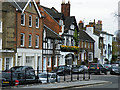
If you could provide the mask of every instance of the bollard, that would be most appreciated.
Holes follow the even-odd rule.
[[[47,72],[47,83],[49,83],[48,76],[48,69]]]
[[[15,86],[18,86],[19,85],[19,81],[17,80],[15,80]]]
[[[65,69],[63,73],[64,75],[64,81],[66,81],[65,76]]]
[[[85,80],[85,72],[83,72],[83,80]]]
[[[77,79],[78,81],[79,79],[79,72],[78,70]]]
[[[90,71],[89,73],[89,81],[90,79]]]
[[[73,81],[72,74],[72,68],[70,72],[71,72],[71,81]]]
[[[57,77],[57,72],[56,75],[56,82],[58,82]]]

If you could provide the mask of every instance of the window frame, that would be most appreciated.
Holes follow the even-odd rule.
[[[29,23],[29,27],[32,27],[32,15],[29,15]],[[31,18],[31,22],[30,21],[30,16]],[[30,26],[30,22],[31,24]]]
[[[37,19],[38,20],[38,24],[37,26],[37,20],[36,22],[36,28],[39,28],[39,17],[36,17],[36,21]]]
[[[36,35],[36,40],[35,40],[35,48],[39,48],[39,35]],[[36,45],[36,42],[37,42],[37,45]],[[37,40],[37,41],[36,41]]]
[[[25,43],[25,35],[26,34],[22,33],[19,35],[23,35],[23,45],[21,45],[21,36],[20,39],[20,46],[23,47],[24,47]]]
[[[21,25],[24,26],[25,26],[25,14],[23,13],[21,13]],[[23,19],[23,25],[22,22],[22,15],[24,15],[23,17],[24,21]]]
[[[33,35],[29,34],[29,47],[32,47],[32,36]],[[31,35],[31,39],[30,41],[30,37]],[[31,46],[30,44],[31,41]]]
[[[2,21],[0,21],[0,33],[2,33]]]

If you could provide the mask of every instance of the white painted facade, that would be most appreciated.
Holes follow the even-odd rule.
[[[19,66],[32,66],[36,71],[38,66],[39,66],[39,70],[42,70],[42,50],[31,49],[17,48],[16,59],[16,64],[14,65]]]
[[[112,35],[107,34],[103,33],[101,33],[100,36],[103,37],[104,48],[103,49],[103,57],[104,55],[103,60],[103,65],[105,63],[105,59],[108,59],[109,63],[110,62],[112,58]],[[110,45],[111,47],[109,47]]]
[[[93,27],[87,27],[86,29],[86,33],[91,36],[94,40],[95,42],[94,47],[95,45],[94,49],[95,47],[94,52],[95,50],[94,54],[94,58],[98,58],[99,63],[103,64],[102,63],[101,50],[99,48],[99,36],[98,36],[94,34],[93,33]]]

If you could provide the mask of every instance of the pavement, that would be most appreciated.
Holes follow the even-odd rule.
[[[108,81],[96,80],[90,80],[88,81],[81,81],[67,82],[56,83],[44,84],[38,84],[26,86],[25,84],[25,86],[21,86],[15,87],[13,88],[20,88],[24,89],[31,88],[29,89],[35,88],[35,89],[39,88],[44,89],[53,89],[51,90],[56,89],[62,89],[76,87],[81,87],[91,85],[103,84],[110,83],[112,83]]]

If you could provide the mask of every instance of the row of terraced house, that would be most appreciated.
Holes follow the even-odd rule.
[[[21,2],[16,0],[9,0],[6,2],[1,2],[2,6],[0,10],[0,70],[5,70],[11,68],[9,67],[18,66],[32,66],[35,70],[39,69],[40,70],[48,70],[50,71],[57,67],[61,65],[79,65],[83,62],[87,63],[88,64],[95,61],[96,60],[100,62],[98,63],[104,63],[104,59],[106,58],[110,60],[107,55],[106,57],[107,50],[105,54],[104,53],[106,48],[109,48],[109,57],[111,58],[112,47],[111,43],[105,47],[103,34],[108,35],[112,38],[112,35],[102,31],[103,30],[95,30],[95,25],[101,26],[102,24],[101,23],[95,24],[95,21],[93,24],[85,26],[84,28],[84,24],[81,20],[78,25],[75,16],[70,16],[70,1],[67,2],[69,3],[65,3],[64,0],[62,1],[61,8],[61,12],[58,12],[54,7],[50,8],[40,5],[40,4],[39,0],[29,0],[25,2]],[[98,31],[97,32],[94,36],[93,33],[94,31]],[[100,54],[97,56],[98,52]],[[97,46],[99,43],[99,47]]]

